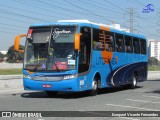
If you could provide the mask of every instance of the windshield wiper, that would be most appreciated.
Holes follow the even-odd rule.
[[[53,50],[54,52],[53,48],[49,48],[48,52],[48,56],[47,56],[49,60],[49,62],[52,61],[55,67],[57,72],[61,72],[60,71],[55,61],[54,62],[53,54]]]

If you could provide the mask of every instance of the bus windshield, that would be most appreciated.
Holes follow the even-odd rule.
[[[76,27],[70,26],[52,26],[54,27],[40,28],[30,28],[27,37],[26,46],[25,50],[24,65],[24,69],[34,71],[38,70],[43,71],[47,70],[56,71],[72,70],[75,69],[76,63],[76,56],[74,50],[74,36],[76,29]]]

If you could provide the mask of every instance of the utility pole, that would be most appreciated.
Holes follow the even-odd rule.
[[[129,26],[130,32],[134,32],[134,21],[135,9],[133,8],[129,8],[128,10],[129,18],[128,23],[129,21]]]
[[[137,25],[138,29],[138,31],[137,29],[139,35],[139,28],[140,30],[139,26],[140,28],[139,23],[139,18],[140,18],[138,13],[138,27]]]

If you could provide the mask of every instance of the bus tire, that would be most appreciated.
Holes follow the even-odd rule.
[[[132,89],[133,89],[137,87],[137,83],[138,79],[137,81],[137,76],[138,75],[134,74],[132,79],[132,83],[128,86]]]
[[[48,96],[52,97],[53,96],[57,96],[58,92],[56,91],[45,91]]]
[[[95,77],[92,83],[92,88],[89,92],[88,90],[90,96],[96,96],[98,92],[98,88],[99,90],[98,85],[98,81],[99,81],[97,77]]]

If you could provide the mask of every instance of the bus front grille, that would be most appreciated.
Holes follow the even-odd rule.
[[[52,77],[46,77],[42,76],[44,77],[40,76],[33,76],[32,79],[38,81],[58,81],[63,80],[63,77],[61,76],[59,76],[57,77],[58,76],[54,77],[56,76]]]

